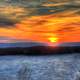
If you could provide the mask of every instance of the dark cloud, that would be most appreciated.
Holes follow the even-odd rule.
[[[30,16],[42,15],[57,14],[62,16],[63,15],[65,16],[66,13],[70,12],[70,14],[67,14],[69,15],[67,16],[76,14],[80,15],[80,0],[0,0],[0,26],[8,26],[13,25],[18,22],[25,18],[26,16],[26,18]],[[58,6],[42,6],[45,4],[55,4]]]
[[[0,19],[0,27],[13,27],[15,24],[15,22],[8,20],[1,21]]]

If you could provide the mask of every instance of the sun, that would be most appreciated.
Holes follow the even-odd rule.
[[[49,38],[48,38],[50,42],[55,42],[53,43],[58,42],[58,38],[56,37],[51,37]]]

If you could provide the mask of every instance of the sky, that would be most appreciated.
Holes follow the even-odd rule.
[[[0,0],[0,38],[5,37],[16,39],[23,40],[30,40],[38,42],[57,43],[63,42],[80,42],[80,0],[48,0],[16,0]]]

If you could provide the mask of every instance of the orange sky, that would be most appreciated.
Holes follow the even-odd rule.
[[[51,43],[58,42],[80,42],[80,16],[66,17],[55,17],[52,15],[48,15],[44,16],[33,16],[27,19],[28,18],[26,18],[19,23],[15,24],[15,26],[10,28],[2,28],[1,26],[0,31],[0,36],[6,36],[12,38],[21,39],[30,40],[42,42],[53,42]]]

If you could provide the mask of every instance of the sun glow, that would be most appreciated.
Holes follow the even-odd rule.
[[[56,37],[52,37],[48,38],[50,42],[55,43],[53,42],[58,42],[58,38]]]

